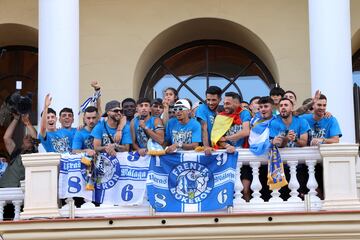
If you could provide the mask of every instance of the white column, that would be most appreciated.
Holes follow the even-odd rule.
[[[50,93],[53,98],[51,107],[58,112],[64,107],[69,107],[73,109],[75,117],[75,123],[79,122],[77,114],[79,106],[79,0],[39,0],[39,62],[38,101],[39,117],[43,108],[45,95]]]
[[[341,142],[355,143],[354,106],[353,102],[352,75],[351,38],[350,27],[350,5],[349,0],[309,0],[309,20],[310,42],[311,83],[313,93],[319,88],[327,97],[328,111],[332,113],[338,120],[342,130],[343,135]],[[346,109],[346,114],[343,113],[344,109]]]

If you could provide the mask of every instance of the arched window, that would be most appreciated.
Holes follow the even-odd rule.
[[[353,56],[353,85],[354,105],[355,121],[356,141],[358,143],[360,143],[360,48]]]
[[[260,95],[268,95],[270,87],[275,81],[267,68],[258,57],[246,49],[230,42],[215,40],[201,40],[185,44],[170,51],[158,60],[151,69],[147,75],[140,92],[140,96],[145,96],[151,98],[159,97],[162,98],[164,90],[168,87],[172,87],[178,90],[180,98],[184,97],[189,98],[192,102],[205,101],[205,92],[208,86],[216,85],[223,89],[223,93],[231,91],[239,93],[248,102],[253,96]]]

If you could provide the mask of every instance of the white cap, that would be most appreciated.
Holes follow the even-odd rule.
[[[186,109],[191,110],[191,107],[189,101],[185,99],[179,99],[179,100],[175,102],[174,107],[174,108],[179,107],[188,108]]]

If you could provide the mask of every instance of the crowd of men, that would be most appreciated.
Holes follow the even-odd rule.
[[[114,156],[117,152],[136,151],[142,156],[147,154],[149,150],[149,141],[162,146],[166,153],[170,154],[180,150],[193,150],[201,148],[206,154],[210,154],[217,149],[224,149],[231,154],[238,148],[249,147],[248,138],[253,127],[260,123],[266,123],[270,133],[269,138],[270,142],[279,147],[295,147],[314,146],[325,143],[338,143],[341,136],[340,127],[335,117],[326,111],[327,101],[326,96],[318,91],[313,98],[305,100],[302,106],[297,107],[297,97],[293,91],[284,91],[281,87],[276,87],[271,90],[268,96],[255,96],[247,103],[236,92],[226,92],[223,100],[221,97],[223,93],[218,86],[210,86],[205,93],[205,102],[193,106],[190,100],[185,98],[179,99],[176,89],[172,88],[167,88],[164,93],[164,98],[151,100],[147,98],[141,98],[136,101],[131,98],[127,98],[122,101],[113,100],[106,103],[104,112],[102,112],[100,98],[97,102],[97,106],[89,106],[83,112],[83,125],[77,128],[73,128],[74,114],[73,109],[65,107],[58,114],[51,106],[52,97],[48,94],[45,98],[38,135],[30,123],[27,115],[15,115],[4,136],[5,146],[10,155],[8,170],[0,179],[0,187],[17,187],[19,180],[24,178],[23,169],[19,172],[19,167],[10,167],[13,163],[21,165],[20,154],[33,151],[36,144],[35,139],[39,139],[46,152],[73,153],[85,152],[89,157],[101,152]],[[11,136],[20,118],[28,130],[21,147],[17,150]],[[252,177],[251,168],[244,166],[241,174],[244,187],[244,197],[247,201],[250,197],[250,185]],[[92,87],[99,92],[101,88],[97,82],[93,82]],[[60,128],[55,127],[59,117]]]

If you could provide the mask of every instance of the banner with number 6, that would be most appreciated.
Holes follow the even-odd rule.
[[[236,176],[235,172],[238,154],[228,154],[224,152],[215,153],[210,156],[206,156],[202,153],[190,152],[185,152],[153,157],[154,158],[151,162],[148,176],[147,187],[148,198],[150,203],[155,210],[159,212],[196,212],[211,211],[225,208],[233,204],[234,185]]]
[[[150,156],[141,157],[137,152],[127,152],[125,153],[117,153],[116,157],[109,156],[108,154],[100,154],[96,162],[96,170],[97,180],[95,184],[95,196],[94,201],[101,204],[120,205],[142,205],[145,196],[146,182],[150,160]]]

